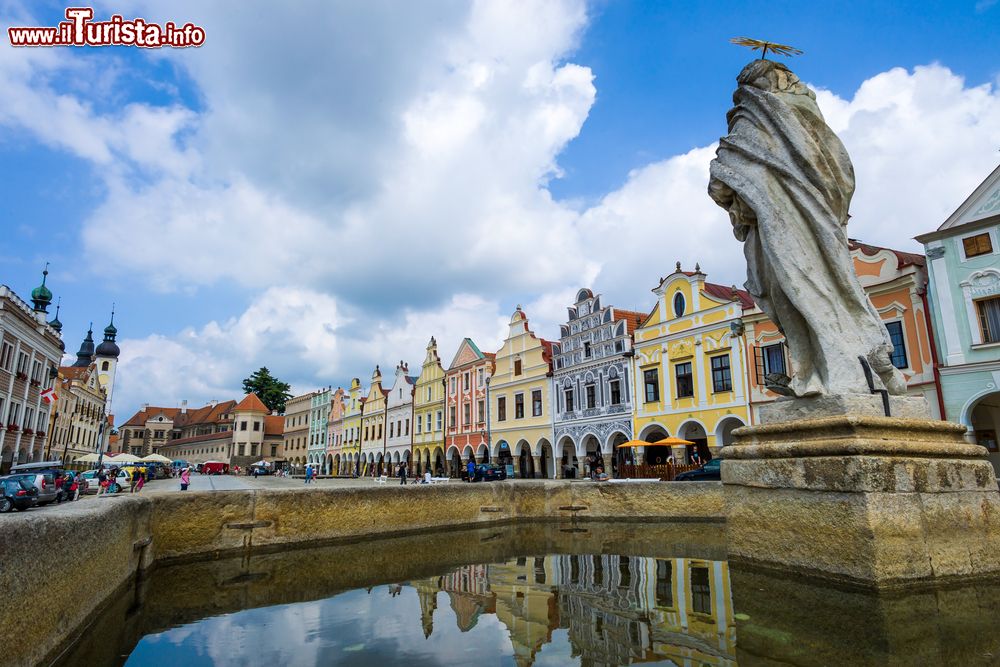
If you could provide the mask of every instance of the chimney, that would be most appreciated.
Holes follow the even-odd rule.
[[[186,399],[181,401],[181,408],[180,413],[182,414],[186,414],[187,412],[187,401]]]
[[[148,403],[144,403],[143,405],[142,403],[142,410],[143,412],[147,410],[149,406],[149,404]]]

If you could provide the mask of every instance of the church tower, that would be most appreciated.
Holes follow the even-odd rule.
[[[106,393],[107,412],[111,413],[114,382],[120,349],[116,342],[117,329],[114,325],[114,309],[113,307],[109,324],[104,330],[104,339],[96,348],[94,359],[97,369],[99,383]]]

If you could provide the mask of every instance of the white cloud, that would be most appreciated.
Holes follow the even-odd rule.
[[[153,335],[145,338],[122,340],[115,395],[115,410],[129,415],[141,403],[172,406],[185,399],[195,406],[211,400],[239,398],[243,378],[261,366],[267,366],[284,379],[294,379],[298,392],[314,389],[343,366],[338,330],[348,322],[341,316],[336,300],[327,295],[296,287],[273,287],[260,294],[240,316],[223,322],[212,321],[199,328],[188,327],[173,335]]]

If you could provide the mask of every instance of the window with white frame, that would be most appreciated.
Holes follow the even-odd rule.
[[[904,369],[908,367],[908,362],[902,321],[894,321],[884,322],[890,337],[891,342],[893,346],[893,352],[891,356],[891,361],[894,366],[899,369]]]

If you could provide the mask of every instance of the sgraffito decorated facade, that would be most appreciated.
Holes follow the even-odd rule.
[[[604,460],[604,471],[613,475],[614,447],[632,439],[632,413],[634,397],[631,379],[632,333],[645,317],[643,313],[622,310],[602,304],[600,295],[596,295],[589,289],[581,289],[576,295],[576,303],[568,308],[568,321],[560,326],[560,342],[554,354],[553,398],[554,404],[554,439],[558,464],[555,472],[561,477],[570,466],[579,474],[585,474],[587,456],[594,460]]]

